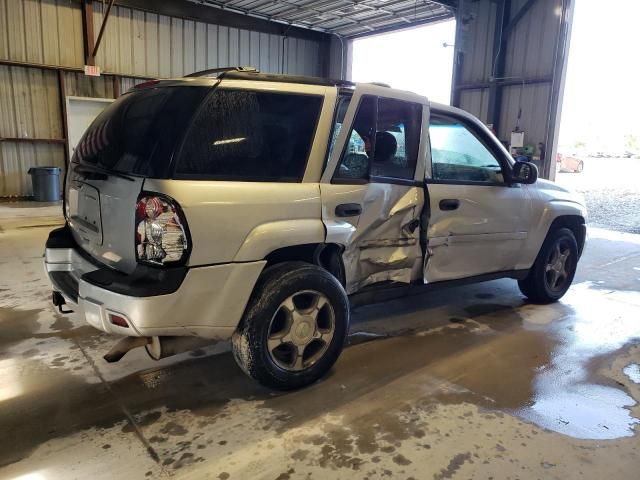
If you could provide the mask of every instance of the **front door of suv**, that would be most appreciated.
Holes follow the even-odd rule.
[[[511,167],[496,142],[479,122],[450,113],[432,110],[430,119],[431,175],[427,175],[427,187],[431,210],[431,215],[427,232],[428,246],[424,273],[426,283],[470,277],[489,273],[515,270],[519,253],[527,238],[532,206],[527,186],[507,182]]]
[[[352,293],[369,284],[385,281],[408,282],[422,278],[422,250],[420,244],[420,217],[424,203],[423,183],[426,153],[426,132],[422,126],[428,123],[428,109],[425,98],[410,93],[392,92],[385,88],[371,85],[359,85],[342,120],[339,107],[335,125],[339,131],[321,182],[322,214],[327,233],[327,242],[344,246],[343,256],[347,292]]]

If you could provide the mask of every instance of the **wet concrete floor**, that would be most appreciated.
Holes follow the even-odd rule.
[[[638,478],[640,398],[640,236],[594,229],[572,289],[561,302],[546,307],[527,304],[513,281],[505,280],[427,294],[359,308],[354,314],[349,345],[327,378],[309,388],[286,394],[271,392],[248,380],[236,366],[225,343],[155,362],[136,350],[114,365],[101,360],[115,339],[85,325],[73,315],[61,316],[49,303],[49,290],[39,258],[46,234],[59,219],[50,209],[0,209],[0,478],[30,480],[89,478],[333,479],[556,478]]]

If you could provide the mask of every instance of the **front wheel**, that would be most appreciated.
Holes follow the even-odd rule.
[[[247,375],[268,387],[283,390],[299,388],[314,382],[323,376],[333,365],[341,352],[348,329],[349,319],[349,306],[346,294],[341,284],[327,271],[314,265],[300,262],[287,262],[268,268],[260,278],[249,301],[242,321],[232,339],[233,352],[237,363]]]
[[[546,304],[559,300],[569,288],[573,280],[577,266],[578,256],[577,242],[572,231],[566,228],[560,228],[550,233],[545,240],[534,264],[525,279],[517,281],[522,293],[535,303]]]

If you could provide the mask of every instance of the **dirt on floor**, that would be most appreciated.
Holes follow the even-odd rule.
[[[0,211],[0,272],[0,478],[43,480],[139,478],[306,480],[311,479],[508,479],[553,478],[636,479],[640,462],[639,422],[640,376],[640,235],[593,230],[572,288],[560,303],[543,306],[528,304],[513,281],[505,280],[435,292],[357,309],[352,316],[350,343],[328,376],[308,388],[288,393],[269,391],[247,378],[236,365],[226,343],[154,362],[139,349],[128,353],[119,363],[107,364],[102,357],[117,339],[89,327],[78,314],[62,316],[50,305],[50,288],[42,268],[42,249],[49,230],[50,212],[8,221]]]

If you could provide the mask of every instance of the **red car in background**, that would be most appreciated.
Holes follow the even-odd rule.
[[[581,173],[584,168],[584,161],[576,156],[558,153],[557,156],[557,171],[564,172]]]

